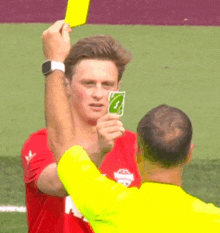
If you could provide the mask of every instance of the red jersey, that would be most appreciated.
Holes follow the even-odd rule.
[[[54,157],[48,146],[47,135],[46,129],[42,129],[34,133],[33,133],[25,143],[23,147],[21,156],[24,170],[24,179],[26,190],[26,196],[27,218],[29,233],[89,233],[93,232],[88,222],[81,214],[75,206],[74,203],[70,196],[64,197],[56,197],[47,195],[39,191],[37,187],[37,181],[42,171],[50,164],[55,162]],[[124,135],[116,139],[113,150],[107,154],[99,169],[103,175],[105,175],[109,178],[128,187],[136,186],[140,188],[141,182],[140,174],[139,174],[135,156],[136,152],[136,134],[130,131],[126,130]]]

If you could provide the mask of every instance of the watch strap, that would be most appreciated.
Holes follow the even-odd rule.
[[[51,73],[55,70],[60,70],[64,72],[65,72],[65,67],[64,63],[50,60],[45,61],[42,65],[42,72],[45,76]]]
[[[61,70],[61,71],[65,72],[65,67],[64,63],[55,61],[51,61],[51,71],[53,72],[55,70]]]

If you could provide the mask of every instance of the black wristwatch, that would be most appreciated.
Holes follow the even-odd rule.
[[[49,60],[45,61],[42,65],[42,73],[45,75],[47,75],[51,73],[55,70],[60,70],[64,72],[65,72],[65,67],[64,63],[60,62],[52,61],[53,60]]]

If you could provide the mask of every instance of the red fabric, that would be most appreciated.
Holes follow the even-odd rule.
[[[42,129],[37,132],[32,134],[26,142],[23,147],[21,156],[24,169],[24,180],[26,188],[27,223],[28,222],[29,233],[75,233],[91,233],[93,232],[88,223],[78,211],[70,197],[62,198],[49,196],[40,192],[37,188],[37,181],[43,169],[50,164],[55,162],[53,155],[48,146],[47,141],[47,134],[46,129]],[[141,179],[137,167],[135,158],[136,134],[127,130],[126,130],[125,135],[117,139],[116,138],[114,149],[106,155],[105,159],[100,167],[100,171],[109,178],[112,179],[129,187],[135,186],[140,187],[141,183]]]

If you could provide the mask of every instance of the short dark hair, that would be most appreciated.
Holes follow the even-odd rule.
[[[184,112],[177,108],[166,106],[168,105],[163,104],[153,109],[144,116],[140,121],[137,128],[138,138],[138,143],[143,152],[144,158],[153,162],[155,162],[166,168],[174,167],[185,162],[187,158],[189,151],[192,138],[192,125],[189,118]]]
[[[65,74],[66,78],[71,81],[74,74],[74,69],[78,62],[79,62],[83,59],[93,59],[110,60],[114,62],[118,70],[118,82],[121,80],[125,67],[130,61],[132,57],[130,52],[127,50],[125,50],[119,42],[108,35],[98,35],[79,40],[76,44],[73,45],[71,49],[69,54],[65,60],[65,66],[66,70]]]

